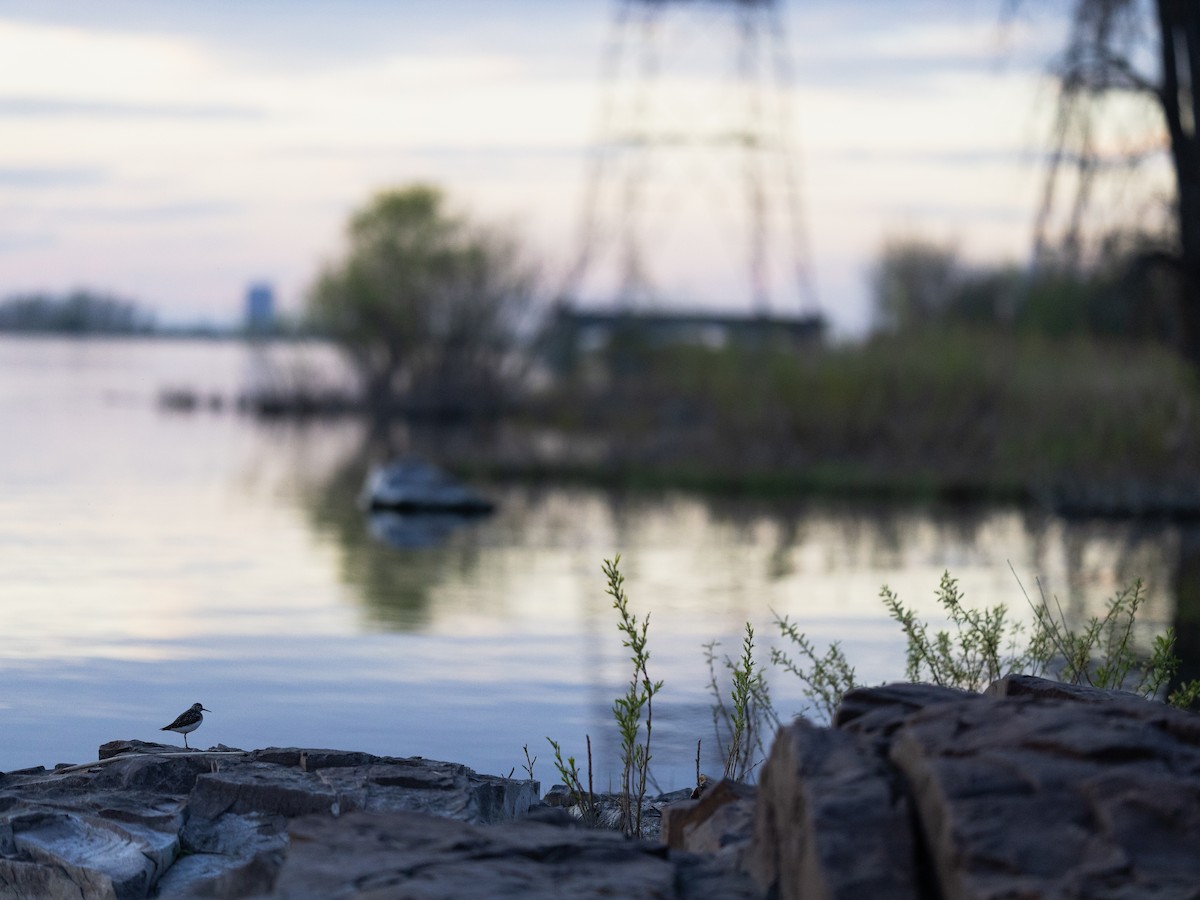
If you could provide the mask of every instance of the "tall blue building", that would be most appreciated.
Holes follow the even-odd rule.
[[[264,333],[273,331],[276,325],[275,310],[275,299],[273,286],[266,282],[258,282],[250,285],[247,290],[245,300],[245,316],[244,323],[247,331],[255,333]]]

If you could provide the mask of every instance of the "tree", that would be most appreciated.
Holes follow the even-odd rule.
[[[0,301],[0,331],[65,333],[72,334],[145,334],[154,330],[154,316],[138,308],[135,303],[104,294],[80,289],[63,295],[37,294],[15,295]]]
[[[1070,164],[1078,176],[1063,245],[1077,250],[1097,174],[1116,166],[1134,166],[1167,149],[1174,178],[1173,235],[1165,249],[1144,253],[1141,261],[1147,266],[1165,267],[1176,274],[1178,304],[1177,337],[1181,351],[1196,365],[1200,365],[1200,3],[1195,0],[1075,0],[1067,46],[1052,68],[1060,85],[1052,159],[1048,170],[1038,228],[1040,244],[1044,244],[1050,212],[1055,205],[1059,174]],[[1100,133],[1101,116],[1109,115],[1115,101],[1134,99],[1156,111],[1159,121],[1158,134],[1125,141],[1124,147],[1105,146]]]
[[[961,283],[963,272],[954,246],[935,243],[918,237],[892,237],[885,242],[879,260],[872,269],[870,277],[878,319],[885,329],[897,331],[944,323]]]
[[[477,411],[498,402],[511,371],[516,343],[533,294],[534,277],[512,237],[469,223],[465,218],[448,212],[442,192],[425,184],[381,192],[349,220],[347,251],[343,259],[323,270],[307,296],[307,313],[312,326],[341,345],[361,376],[366,403],[375,412],[391,411],[401,399],[408,408],[438,414]]]

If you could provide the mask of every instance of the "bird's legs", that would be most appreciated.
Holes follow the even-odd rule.
[[[185,748],[190,749],[190,748],[187,741],[187,735],[188,734],[184,733],[185,744]]]

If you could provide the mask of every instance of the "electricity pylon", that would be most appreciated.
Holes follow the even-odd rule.
[[[602,63],[600,120],[586,181],[577,255],[563,292],[564,304],[601,304],[629,310],[711,305],[714,291],[721,306],[744,308],[758,315],[814,314],[817,309],[802,218],[797,166],[792,147],[792,71],[779,0],[618,0]]]

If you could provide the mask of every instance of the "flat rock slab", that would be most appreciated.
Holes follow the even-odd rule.
[[[336,819],[316,816],[294,820],[290,829],[290,851],[270,898],[307,898],[461,900],[501,898],[598,898],[631,897],[667,900],[695,898],[749,898],[755,896],[747,881],[734,879],[727,873],[702,873],[690,858],[673,859],[664,845],[623,839],[618,833],[522,822],[501,828],[487,828],[410,813],[353,813]]]

